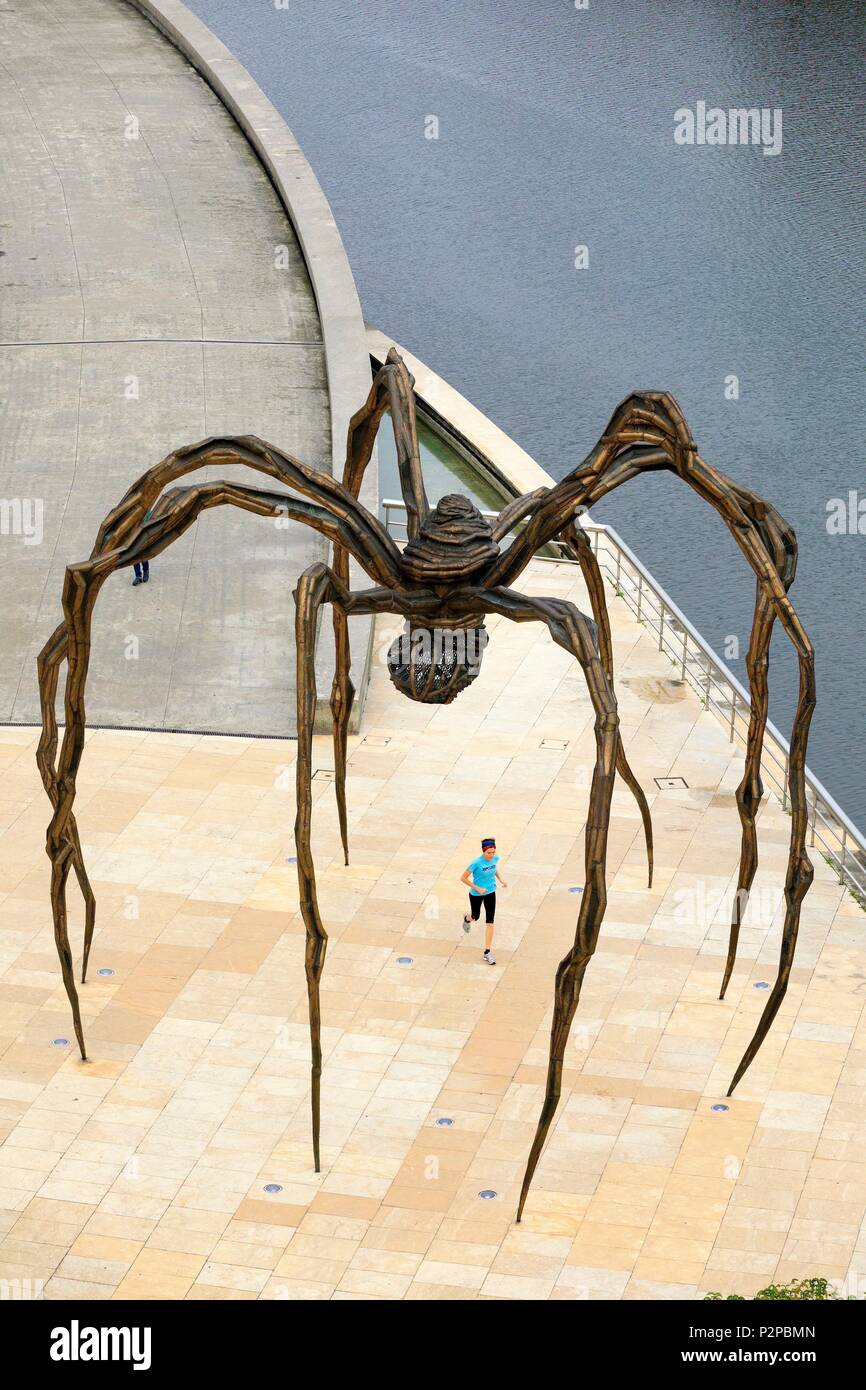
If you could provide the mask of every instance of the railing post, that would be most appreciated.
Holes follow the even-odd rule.
[[[642,593],[643,583],[643,577],[641,572],[638,572],[638,584],[637,607],[637,613],[636,615],[639,623],[641,620]]]
[[[737,704],[737,691],[731,686],[731,716],[729,741],[733,744],[735,735],[735,727]]]
[[[688,638],[688,633],[686,627],[683,631],[682,671],[681,678],[685,681],[686,669],[687,646]]]
[[[844,885],[845,879],[845,860],[847,837],[847,830],[843,823],[842,830],[842,838],[839,869],[839,881],[840,885]]]
[[[705,702],[707,710],[709,710],[710,704],[711,674],[711,666],[709,657],[706,657],[706,689]]]
[[[813,791],[812,809],[809,846],[815,847],[815,839],[818,795],[817,791]]]
[[[622,557],[621,552],[617,546],[616,586],[616,588],[619,593],[621,586],[620,582],[621,578],[621,559]]]
[[[788,782],[790,762],[788,754],[786,755],[783,781],[782,796],[782,809],[787,811],[788,787]]]

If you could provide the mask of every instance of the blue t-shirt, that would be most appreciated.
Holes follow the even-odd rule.
[[[477,895],[495,891],[495,875],[500,856],[496,854],[489,860],[482,855],[471,862],[468,869],[472,876],[475,887],[469,889],[470,894]]]

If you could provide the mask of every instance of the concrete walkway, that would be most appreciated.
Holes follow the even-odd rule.
[[[59,618],[63,568],[89,554],[100,521],[137,476],[176,446],[216,433],[256,433],[330,472],[330,415],[320,321],[302,253],[279,199],[243,135],[213,92],[159,32],[124,0],[26,0],[4,11],[0,34],[0,168],[2,319],[0,326],[0,498],[3,502],[0,541],[0,721],[25,722],[39,719],[34,657]],[[298,572],[325,552],[317,535],[222,509],[208,514],[152,566],[150,585],[133,589],[127,571],[110,579],[97,606],[88,717],[95,724],[286,734],[294,729],[293,588]]]
[[[583,829],[594,754],[591,707],[580,672],[540,625],[493,619],[481,676],[451,707],[414,706],[393,690],[380,659],[373,669],[363,737],[349,740],[350,868],[341,856],[328,738],[315,739],[313,836],[322,912],[331,939],[323,981],[322,1173],[312,1172],[304,934],[292,855],[295,743],[122,732],[92,732],[79,775],[78,819],[99,906],[89,982],[80,992],[90,1061],[51,1041],[73,1036],[50,924],[44,829],[50,811],[34,765],[35,730],[0,729],[0,1139],[0,1276],[52,1299],[694,1299],[709,1290],[750,1294],[775,1279],[826,1275],[861,1297],[866,1287],[866,1050],[863,915],[817,854],[787,998],[757,1058],[730,1101],[724,1092],[755,1025],[778,964],[789,818],[771,796],[760,811],[761,865],[726,1000],[718,1001],[740,842],[734,790],[743,770],[741,753],[620,600],[610,597],[620,711],[628,755],[653,804],[657,876],[647,891],[640,821],[628,791],[615,791],[608,860],[609,906],[568,1045],[561,1103],[520,1227],[513,1212],[543,1093],[555,969],[573,939],[584,875]],[[507,884],[498,905],[495,970],[482,963],[478,931],[463,937],[461,872],[487,833],[497,835]],[[534,563],[520,588],[588,603],[574,566]],[[82,910],[73,886],[71,939],[79,960]],[[396,624],[380,618],[374,647],[381,655]]]

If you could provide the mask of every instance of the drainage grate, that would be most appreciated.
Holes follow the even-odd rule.
[[[360,740],[362,746],[381,747],[387,746],[391,740],[391,736],[368,734]]]
[[[687,789],[688,785],[684,778],[676,775],[671,777],[655,777],[654,780],[658,789],[662,790],[669,789]]]
[[[334,770],[326,769],[317,769],[313,774],[313,779],[323,780],[324,781],[333,781],[335,778],[335,774]]]
[[[543,738],[540,743],[540,748],[562,750],[566,750],[569,746],[569,741],[560,739],[550,738]]]

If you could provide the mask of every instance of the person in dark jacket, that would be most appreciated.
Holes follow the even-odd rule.
[[[143,583],[147,583],[149,579],[149,561],[146,560],[134,563],[134,573],[133,586]],[[153,508],[146,512],[144,519],[145,522],[151,517]]]

